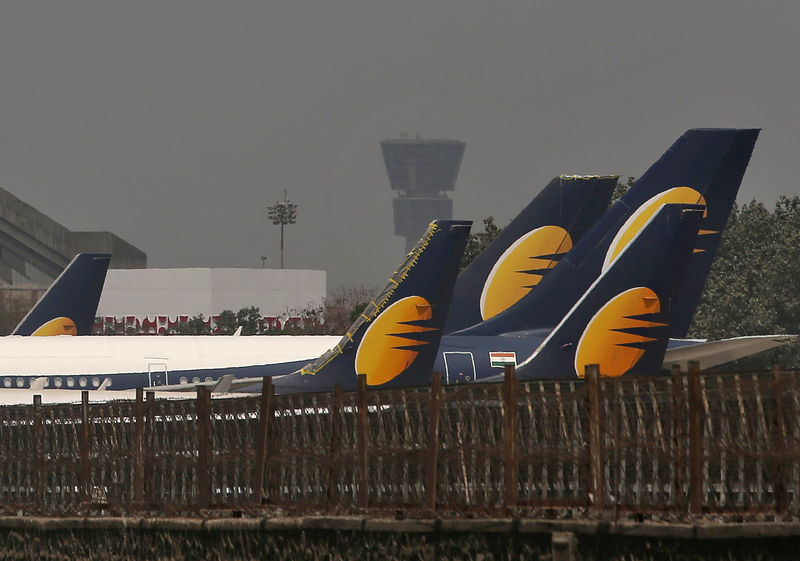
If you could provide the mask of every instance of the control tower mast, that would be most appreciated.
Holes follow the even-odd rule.
[[[394,220],[394,234],[406,237],[406,251],[410,251],[424,232],[430,222],[435,219],[452,219],[452,200],[448,198],[447,192],[455,190],[455,184],[465,148],[465,142],[453,140],[410,138],[401,134],[401,138],[381,141],[381,147],[392,190],[397,192],[397,197],[393,200]]]

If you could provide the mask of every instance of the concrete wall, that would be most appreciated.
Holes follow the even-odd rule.
[[[236,311],[244,307],[257,306],[262,315],[281,315],[288,311],[304,309],[322,304],[326,294],[326,272],[313,270],[229,269],[189,268],[185,269],[145,269],[109,270],[97,313],[98,316],[134,316],[138,317],[163,315],[172,316],[202,314],[207,317],[228,309]]]
[[[79,252],[107,252],[112,254],[111,268],[146,268],[146,254],[131,244],[110,232],[73,232],[0,187],[0,282],[13,285],[40,285],[45,287],[59,275],[64,266]]]
[[[75,253],[92,252],[112,253],[112,259],[110,265],[110,269],[130,269],[147,267],[147,258],[145,253],[118,236],[110,232],[74,231],[72,235],[73,248]]]
[[[7,559],[62,561],[66,559],[117,561],[148,559],[169,561],[209,559],[232,561],[257,559],[327,561],[331,559],[366,561],[456,560],[509,561],[521,559],[560,561],[654,561],[658,560],[693,561],[700,559],[711,561],[771,561],[797,558],[797,524],[768,523],[744,524],[618,524],[603,520],[590,523],[579,521],[468,519],[419,520],[365,519],[356,517],[252,518],[139,518],[135,517],[53,518],[33,518],[25,516],[0,516],[0,550]]]

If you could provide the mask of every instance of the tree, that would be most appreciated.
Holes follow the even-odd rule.
[[[220,335],[233,335],[238,327],[237,316],[232,310],[226,309],[220,313],[216,322],[216,326]]]
[[[612,205],[620,199],[631,187],[635,183],[636,179],[630,175],[624,183],[619,178],[611,197],[610,201],[610,205]]]
[[[203,314],[199,314],[194,316],[187,321],[179,324],[175,329],[176,333],[180,335],[209,335],[211,331]]]
[[[261,324],[262,316],[260,315],[259,308],[253,306],[240,309],[236,315],[236,321],[238,326],[242,327],[242,335],[255,335],[261,333]]]
[[[780,197],[772,213],[760,202],[754,200],[739,208],[734,205],[720,247],[706,283],[690,332],[692,337],[722,338],[750,335],[800,332],[800,197]],[[725,370],[747,370],[768,368],[772,364],[779,364],[786,368],[800,366],[800,344],[794,343],[726,365]]]
[[[493,216],[483,219],[484,229],[482,232],[471,233],[468,240],[461,263],[460,270],[465,270],[470,263],[498,236],[502,229],[495,224]]]

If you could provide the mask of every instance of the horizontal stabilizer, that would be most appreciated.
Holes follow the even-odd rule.
[[[673,365],[679,365],[682,370],[687,370],[689,361],[698,361],[701,371],[790,343],[797,341],[798,335],[763,335],[761,336],[747,336],[711,341],[681,340],[672,340],[665,354],[663,365],[664,369],[671,369]]]

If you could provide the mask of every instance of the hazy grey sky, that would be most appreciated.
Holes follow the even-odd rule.
[[[111,230],[146,251],[151,267],[258,267],[264,254],[275,267],[279,262],[278,229],[265,221],[265,208],[286,190],[299,207],[299,222],[286,230],[287,267],[328,269],[328,285],[381,284],[401,261],[404,239],[393,236],[391,194],[378,142],[405,132],[463,140],[467,145],[454,197],[454,217],[479,220],[491,214],[504,225],[552,177],[561,173],[615,173],[639,176],[684,129],[697,126],[763,127],[739,200],[758,198],[771,205],[779,194],[800,194],[800,62],[800,3],[712,2],[520,2],[450,1],[359,2],[77,1],[66,2],[0,1],[0,185],[72,229]]]

